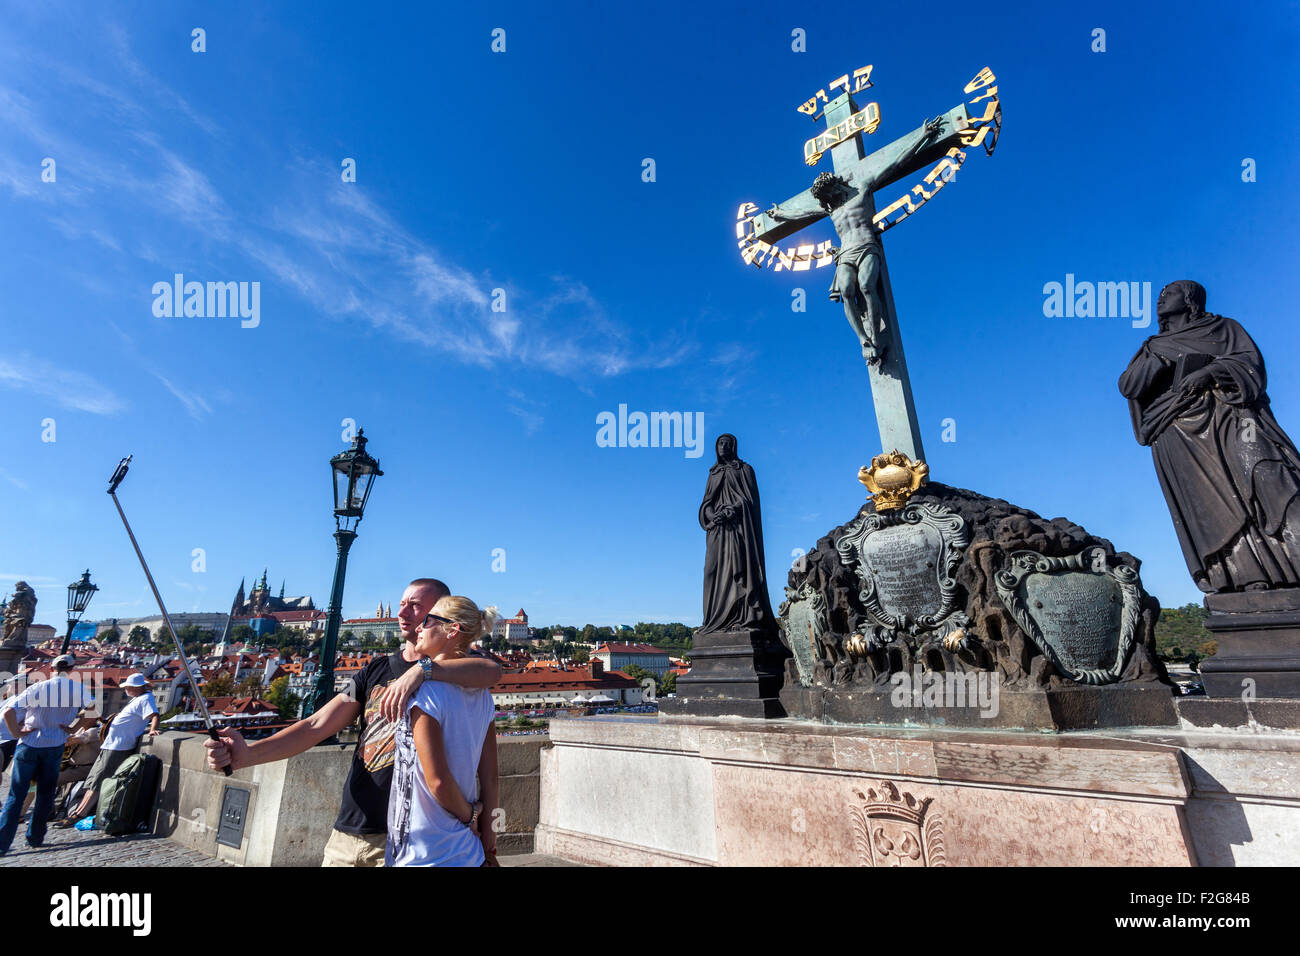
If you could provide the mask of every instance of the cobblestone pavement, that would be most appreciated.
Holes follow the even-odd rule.
[[[24,815],[8,853],[0,857],[0,867],[48,866],[55,867],[225,866],[229,865],[190,849],[179,843],[151,834],[107,835],[100,831],[78,831],[74,828],[48,828],[44,843],[40,848],[29,847],[25,841],[28,815]],[[0,805],[9,794],[12,765],[0,779]]]
[[[0,857],[0,867],[45,866],[91,867],[216,866],[229,865],[163,837],[147,834],[132,834],[115,837],[106,835],[101,831],[78,831],[73,828],[65,829],[49,828],[43,846],[34,849],[25,843],[25,822],[20,828],[8,853]]]
[[[0,857],[0,867],[153,867],[182,866],[227,867],[231,865],[191,849],[169,839],[151,834],[107,835],[101,831],[49,828],[43,845],[36,849],[25,843],[26,821],[24,817],[9,852]],[[536,854],[501,857],[502,866],[575,866],[560,859]],[[9,773],[0,778],[0,804],[8,794]]]

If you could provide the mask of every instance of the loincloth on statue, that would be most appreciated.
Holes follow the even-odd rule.
[[[880,254],[881,246],[877,235],[873,233],[869,240],[834,250],[833,259],[836,265],[836,274],[832,281],[828,295],[831,301],[842,301],[846,290],[840,288],[839,281],[839,265],[847,265],[856,271],[869,254]]]

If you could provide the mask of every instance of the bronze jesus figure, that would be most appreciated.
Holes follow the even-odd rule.
[[[825,171],[815,179],[810,191],[832,221],[842,246],[834,252],[836,272],[828,297],[833,301],[842,301],[848,321],[859,339],[863,357],[868,365],[875,365],[883,360],[887,346],[882,337],[887,328],[885,310],[879,288],[883,251],[878,230],[873,222],[876,212],[873,195],[879,186],[892,180],[901,168],[910,164],[941,131],[943,121],[941,117],[927,122],[918,141],[875,176],[864,182],[856,182]],[[766,212],[773,220],[784,221],[803,217],[784,214],[778,204]]]

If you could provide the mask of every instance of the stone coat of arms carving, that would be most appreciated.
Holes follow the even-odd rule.
[[[947,859],[941,819],[932,806],[933,798],[918,799],[914,795],[902,791],[891,781],[885,780],[867,789],[866,793],[855,791],[856,800],[850,802],[849,812],[854,834],[854,841],[861,865],[872,867],[947,867]]]

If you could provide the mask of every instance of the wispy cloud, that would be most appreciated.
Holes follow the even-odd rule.
[[[65,369],[26,353],[20,353],[12,358],[0,357],[0,385],[37,395],[60,407],[102,415],[112,415],[126,408],[128,404],[111,390],[82,373]]]
[[[336,160],[308,157],[286,163],[276,180],[263,181],[261,189],[226,195],[201,164],[226,147],[226,131],[148,70],[132,51],[129,34],[118,24],[104,23],[101,32],[109,40],[99,59],[74,65],[45,63],[36,54],[12,45],[0,47],[0,61],[9,67],[7,85],[0,85],[0,114],[12,135],[0,144],[0,189],[37,206],[65,237],[92,240],[106,249],[179,272],[196,257],[266,274],[322,313],[337,320],[363,322],[399,340],[435,349],[463,363],[487,367],[503,363],[534,367],[578,381],[640,369],[664,369],[681,363],[695,348],[658,328],[648,334],[619,323],[580,279],[557,274],[540,288],[522,288],[455,258],[427,236],[407,226],[360,184],[340,182]],[[56,155],[61,169],[57,188],[43,188],[30,155]],[[193,417],[211,413],[204,398],[157,376]],[[107,140],[83,131],[90,116],[112,117],[115,134]],[[52,114],[51,102],[81,103],[81,111],[73,118]],[[154,224],[123,236],[120,223],[128,210],[131,222]],[[178,119],[192,134],[181,138],[163,133]],[[496,288],[505,291],[506,311],[493,311]],[[188,242],[199,231],[203,245]]]
[[[197,393],[183,390],[174,385],[170,380],[154,369],[150,369],[151,373],[180,401],[192,418],[198,420],[211,413],[212,409],[205,399]]]
[[[0,477],[6,480],[21,490],[27,490],[28,485],[2,468],[0,468]]]

